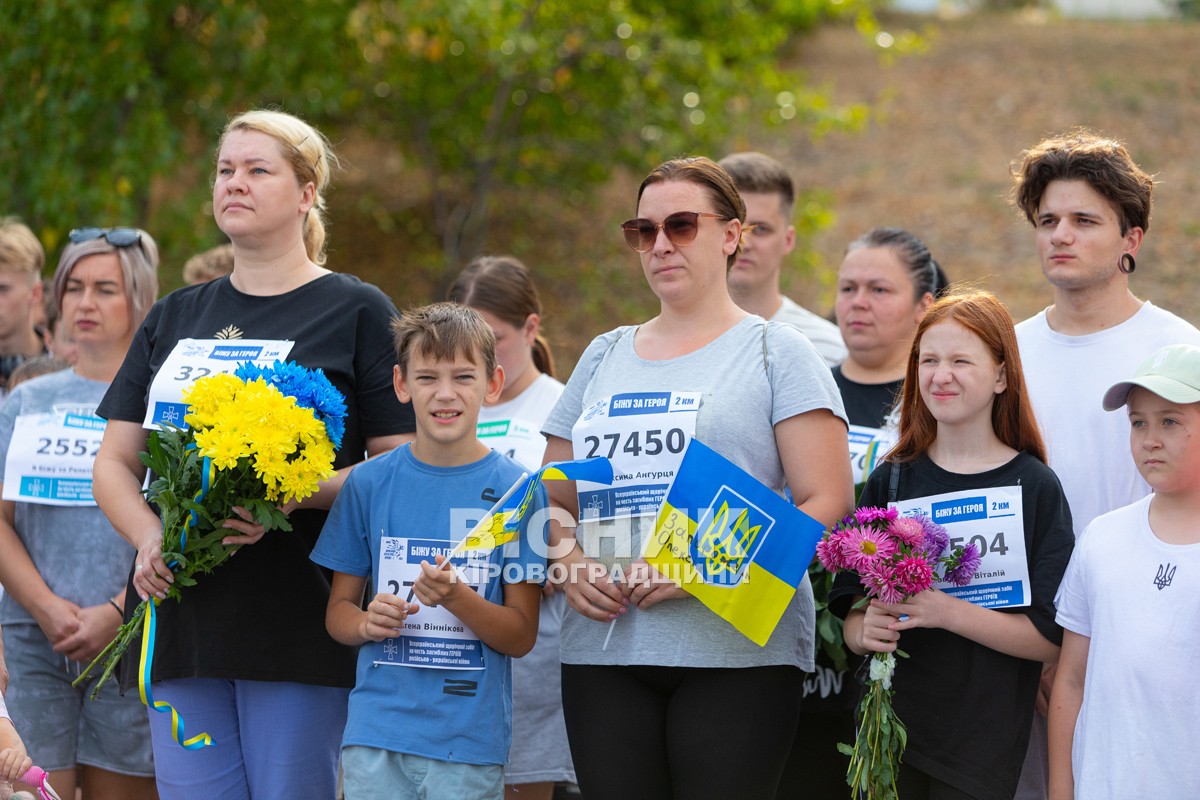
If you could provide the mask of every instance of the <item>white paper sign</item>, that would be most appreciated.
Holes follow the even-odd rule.
[[[605,457],[611,459],[615,481],[609,486],[583,481],[577,481],[580,517],[582,521],[630,516],[656,515],[672,481],[688,444],[695,434],[696,421],[701,402],[701,393],[664,391],[617,394],[593,403],[574,425],[572,433],[574,459]]]
[[[161,422],[185,428],[184,418],[187,412],[187,404],[182,401],[183,390],[199,379],[216,373],[233,372],[244,362],[251,362],[264,367],[270,366],[277,360],[286,360],[295,342],[287,341],[247,339],[181,339],[176,344],[156,374],[151,385],[143,427],[157,430]]]
[[[853,479],[856,485],[865,482],[878,462],[895,444],[897,438],[895,429],[881,429],[851,424],[849,427],[848,436]]]
[[[477,423],[477,437],[487,446],[515,460],[524,466],[535,469],[540,466],[546,445],[546,438],[541,434],[539,425],[529,421],[516,418],[509,418]]]
[[[443,607],[421,605],[419,612],[407,617],[399,637],[383,641],[382,658],[374,660],[376,665],[469,670],[484,669],[484,646],[464,623]],[[413,593],[412,586],[421,573],[421,561],[435,564],[435,555],[448,555],[455,543],[442,539],[436,540],[384,536],[381,541],[378,591],[397,595],[408,602],[418,602]],[[453,560],[459,576],[476,592],[485,592],[489,578],[490,554],[468,555]]]
[[[937,587],[946,593],[986,608],[1024,607],[1030,605],[1031,599],[1023,522],[1022,492],[1019,486],[962,491],[906,500],[890,504],[903,515],[923,514],[944,527],[949,534],[951,548],[974,542],[983,556],[971,584],[963,588],[945,582],[937,583]]]
[[[21,415],[16,418],[5,464],[3,499],[8,501],[60,506],[95,506],[92,490],[93,463],[104,433],[106,421],[94,415],[94,406],[84,408],[60,410],[52,413]]]

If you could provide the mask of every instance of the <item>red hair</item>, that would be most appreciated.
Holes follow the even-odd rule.
[[[1006,388],[992,401],[992,427],[999,439],[1013,449],[1025,451],[1045,463],[1046,451],[1028,396],[1012,318],[1004,305],[989,291],[971,291],[960,294],[952,294],[937,301],[928,311],[919,325],[911,348],[902,393],[899,441],[885,458],[895,462],[910,462],[928,450],[936,438],[937,424],[919,392],[919,348],[924,333],[935,325],[951,319],[978,336],[995,361],[1005,368]]]

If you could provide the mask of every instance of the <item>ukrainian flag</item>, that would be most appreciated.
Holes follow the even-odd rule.
[[[484,516],[455,548],[449,557],[453,557],[466,552],[484,552],[492,550],[517,538],[521,527],[534,505],[533,501],[541,483],[550,480],[581,480],[609,485],[613,482],[614,475],[611,463],[607,458],[586,459],[552,463],[544,466],[533,474],[523,478],[506,493],[499,503]]]
[[[697,440],[692,439],[659,511],[653,536],[646,543],[645,560],[757,644],[765,645],[801,583],[825,528],[734,464]]]

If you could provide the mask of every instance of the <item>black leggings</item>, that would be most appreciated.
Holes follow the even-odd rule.
[[[714,668],[562,665],[562,695],[568,735],[579,787],[585,800],[771,800],[789,752],[797,724],[804,674],[796,667]]]
[[[902,761],[897,776],[897,795],[905,800],[975,800],[974,796],[947,784],[929,775]]]

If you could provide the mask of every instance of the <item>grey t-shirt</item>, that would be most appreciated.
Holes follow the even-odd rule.
[[[809,341],[793,327],[750,315],[708,345],[676,358],[654,362],[640,358],[633,349],[635,327],[623,327],[597,337],[581,357],[563,394],[543,428],[543,433],[571,440],[573,427],[586,406],[617,393],[645,391],[699,392],[701,397],[694,436],[782,495],[786,479],[775,441],[774,424],[812,410],[828,409],[845,421],[841,399],[827,366]],[[610,624],[592,621],[569,609],[563,618],[562,658],[565,663],[612,665],[634,664],[705,667],[741,667],[788,664],[812,671],[814,650],[814,614],[812,590],[806,577],[766,646],[761,648],[692,597],[662,602],[644,611],[633,609],[618,619],[606,649],[602,649]],[[652,532],[654,516],[632,518],[632,524],[583,522],[577,534],[585,553],[608,565],[624,547],[635,555],[641,553],[643,538]]]
[[[125,584],[135,551],[114,530],[97,506],[55,506],[18,502],[15,506],[15,528],[19,538],[46,584],[57,595],[83,607],[98,605],[115,596]],[[21,414],[47,413],[65,407],[93,413],[109,385],[81,377],[73,370],[65,370],[23,382],[11,393],[0,410],[0,482],[4,482],[7,458],[16,417]],[[34,622],[33,616],[6,593],[0,601],[0,624]]]

